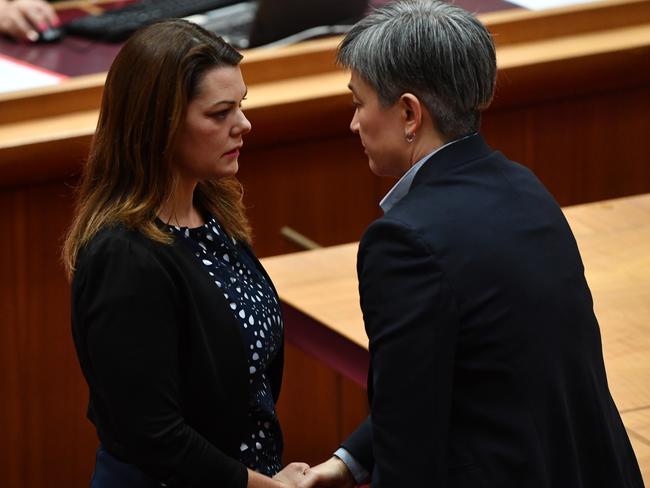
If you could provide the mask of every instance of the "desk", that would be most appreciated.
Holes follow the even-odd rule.
[[[646,484],[650,482],[650,194],[568,207],[564,211],[578,243],[585,267],[585,273],[593,295],[595,311],[600,323],[605,361],[610,389],[626,426],[644,474]],[[368,355],[359,353],[367,351],[367,340],[359,307],[356,273],[356,243],[262,259],[263,264],[273,280],[288,314],[286,318],[287,341],[314,355],[355,382],[366,372]],[[290,362],[287,366],[287,380],[309,387],[309,372],[294,368]],[[351,351],[353,364],[341,363],[336,351],[323,351],[323,341],[344,346],[343,355]],[[284,398],[280,413],[289,415],[296,398]],[[303,402],[304,423],[314,422]],[[344,393],[334,391],[328,396],[345,402]],[[317,336],[308,334],[316,327],[324,330]],[[352,425],[352,420],[340,419],[339,424]],[[331,401],[331,416],[338,411]],[[354,414],[362,414],[359,407]],[[299,374],[300,379],[290,377]],[[359,400],[357,395],[351,401]]]
[[[33,65],[71,77],[106,72],[121,46],[120,44],[98,42],[75,36],[67,36],[60,42],[36,45],[19,42],[0,36],[0,52],[8,56],[28,62]],[[68,0],[52,4],[63,24],[81,16],[97,13],[127,3],[123,1],[109,0],[84,1],[80,0]]]

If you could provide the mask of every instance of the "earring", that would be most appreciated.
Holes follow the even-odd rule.
[[[406,140],[408,143],[412,143],[415,139],[415,133],[410,133],[405,136]]]

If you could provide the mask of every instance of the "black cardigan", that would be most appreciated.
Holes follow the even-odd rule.
[[[238,323],[223,295],[188,249],[179,242],[168,245],[152,241],[138,232],[117,226],[101,230],[80,253],[72,285],[72,330],[80,364],[90,390],[88,417],[95,424],[99,439],[111,454],[127,463],[135,464],[153,477],[170,485],[246,487],[248,470],[238,460],[239,448],[246,429],[249,394],[247,357]],[[283,352],[281,348],[269,370],[274,399],[278,398],[282,378]],[[261,273],[271,282],[249,248],[241,246],[258,266]]]

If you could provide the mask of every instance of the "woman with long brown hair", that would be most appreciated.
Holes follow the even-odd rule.
[[[240,108],[247,92],[238,64],[243,57],[223,40],[186,21],[174,20],[155,24],[135,34],[120,51],[107,76],[98,125],[81,182],[75,216],[64,246],[63,257],[72,282],[72,327],[79,360],[90,391],[88,414],[96,429],[100,440],[92,488],[168,486],[197,487],[291,487],[290,476],[300,476],[309,466],[294,463],[281,473],[282,436],[275,409],[281,382],[283,358],[283,326],[277,294],[250,247],[250,229],[243,208],[241,187],[235,178],[243,138],[252,128]]]

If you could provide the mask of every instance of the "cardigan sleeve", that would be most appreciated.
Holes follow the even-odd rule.
[[[73,321],[80,360],[91,391],[94,407],[100,409],[105,425],[97,425],[100,438],[104,429],[118,451],[131,462],[161,481],[204,487],[224,486],[243,487],[247,486],[247,470],[243,464],[220,451],[184,421],[181,399],[181,374],[179,366],[179,332],[183,319],[183,297],[179,296],[174,280],[149,249],[141,242],[119,236],[90,247],[81,260],[73,284]]]

